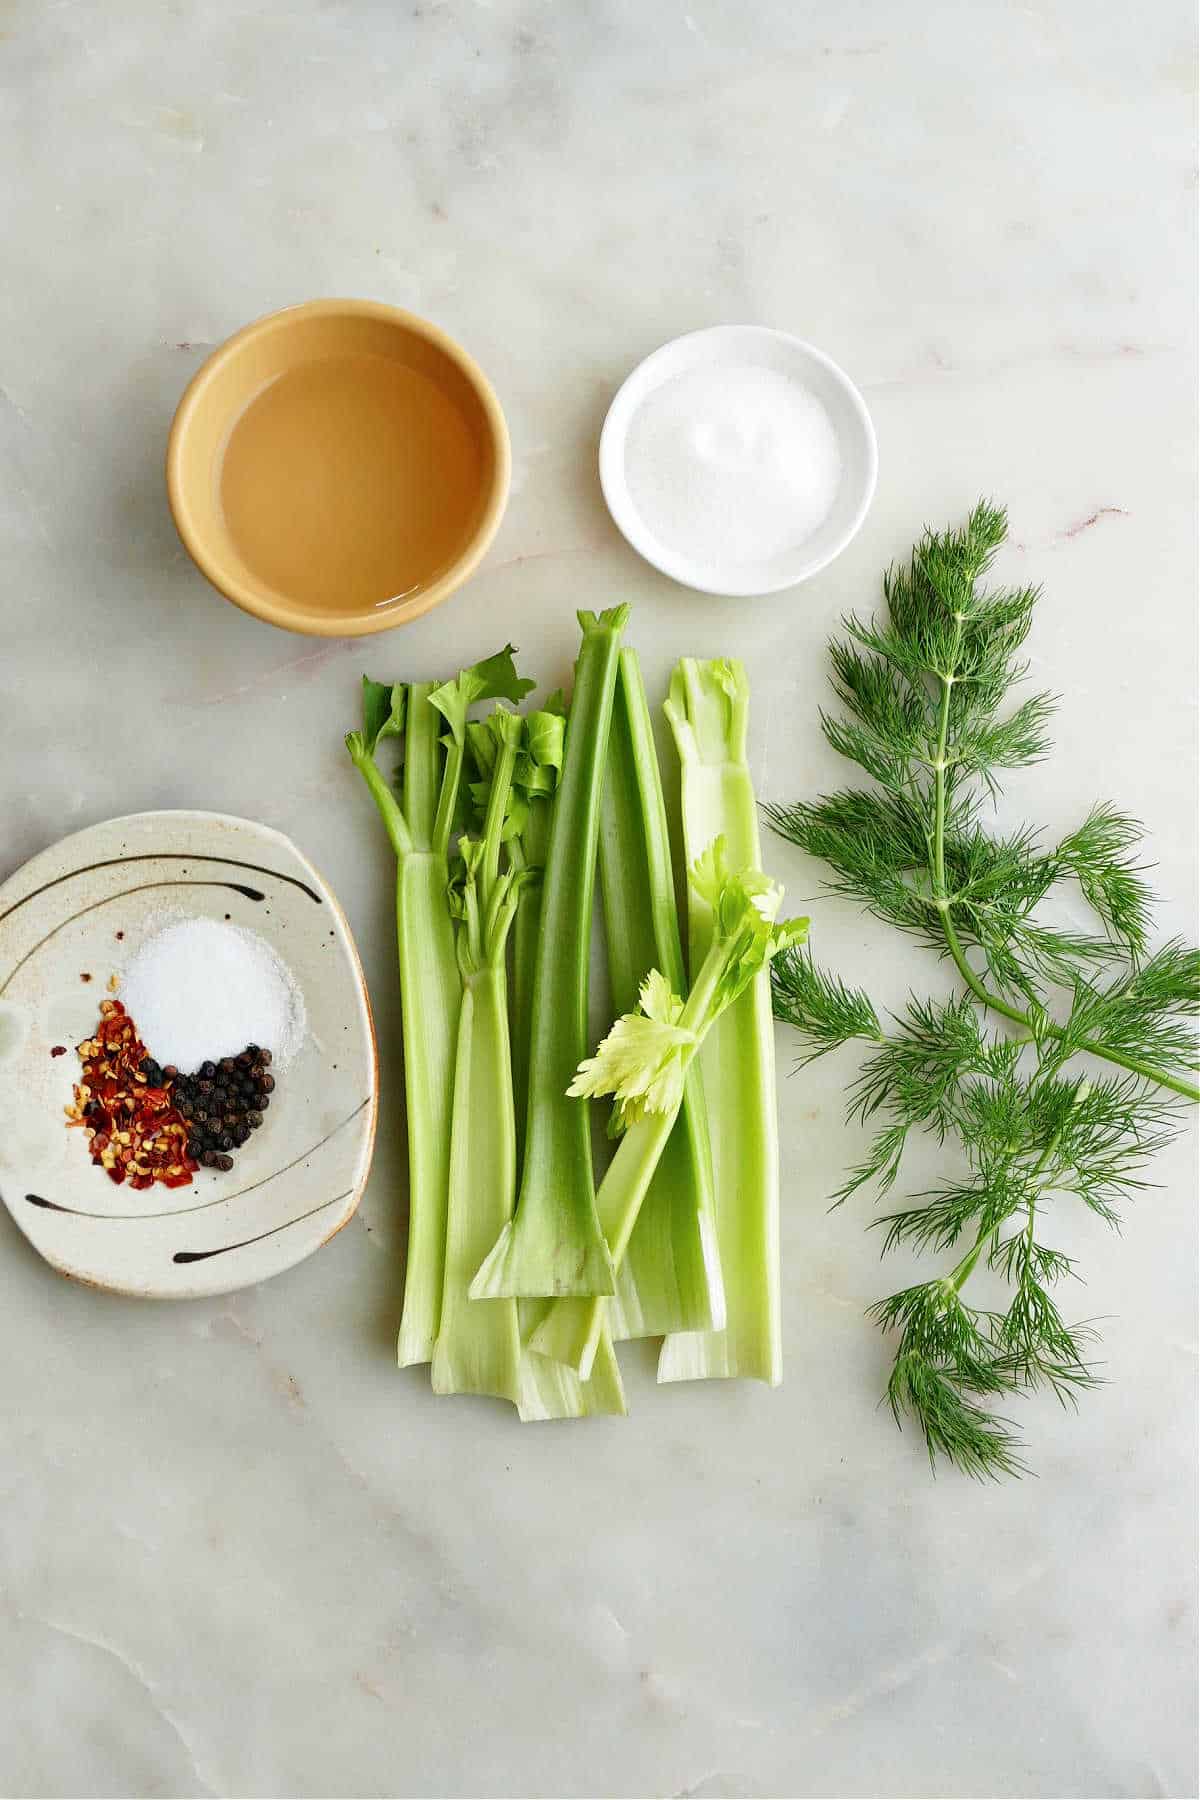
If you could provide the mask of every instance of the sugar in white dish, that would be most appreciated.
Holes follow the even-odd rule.
[[[169,922],[136,949],[121,980],[119,995],[149,1052],[157,1061],[191,1073],[205,1061],[238,1054],[252,1043],[271,1051],[274,1067],[284,1067],[301,1045],[307,1025],[303,997],[289,970],[271,946],[254,931],[197,916]]]
[[[630,497],[646,528],[664,547],[686,555],[690,560],[720,565],[765,562],[804,543],[830,515],[841,477],[841,455],[835,426],[824,404],[801,381],[768,366],[701,365],[673,376],[648,395],[631,420],[625,448],[625,475]]]

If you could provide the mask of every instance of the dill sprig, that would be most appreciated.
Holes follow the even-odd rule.
[[[1032,829],[995,834],[983,819],[1003,772],[1043,760],[1054,697],[1040,692],[1007,709],[1011,693],[1028,671],[1022,655],[1039,590],[980,588],[1008,528],[1004,509],[981,502],[962,529],[924,535],[907,564],[884,575],[885,618],[843,620],[846,637],[829,647],[840,713],[821,715],[826,739],[875,784],[767,810],[774,829],[829,865],[832,890],[858,899],[875,915],[923,939],[954,964],[963,990],[947,1002],[915,999],[885,1028],[871,998],[815,965],[808,948],[791,951],[772,966],[776,1014],[799,1031],[802,1063],[854,1040],[867,1047],[848,1112],[873,1131],[866,1152],[835,1197],[838,1204],[868,1184],[886,1195],[895,1185],[912,1131],[956,1146],[959,1173],[879,1218],[885,1251],[901,1245],[958,1258],[946,1273],[897,1292],[871,1310],[876,1323],[899,1337],[887,1397],[895,1416],[919,1423],[934,1467],[941,1456],[977,1478],[1024,1471],[1020,1443],[999,1406],[1017,1392],[1047,1388],[1065,1405],[1096,1381],[1090,1324],[1065,1322],[1054,1291],[1077,1274],[1070,1259],[1041,1238],[1050,1201],[1072,1196],[1114,1226],[1122,1203],[1146,1186],[1146,1164],[1177,1132],[1181,1103],[1200,1100],[1196,1083],[1200,956],[1178,940],[1150,952],[1153,905],[1139,856],[1142,826],[1110,804],[1098,803],[1076,830],[1051,847]],[[1096,917],[1093,931],[1066,930],[1039,911],[1049,893],[1072,883]],[[964,1291],[981,1264],[1008,1287],[1002,1309],[974,1305]]]

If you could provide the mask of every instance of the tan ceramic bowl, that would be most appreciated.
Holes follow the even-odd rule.
[[[509,434],[494,390],[473,360],[440,329],[411,314],[370,300],[317,300],[267,316],[242,329],[208,358],[183,394],[169,436],[166,473],[170,506],[183,543],[207,579],[243,610],[286,629],[323,636],[359,635],[389,629],[429,611],[465,581],[485,554],[503,515],[510,479]]]

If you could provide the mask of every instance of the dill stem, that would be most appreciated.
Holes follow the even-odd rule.
[[[962,637],[962,621],[957,619],[951,671],[935,671],[942,688],[936,755],[932,765],[934,776],[933,893],[949,952],[964,982],[979,1003],[1027,1031],[1036,1039],[1038,1034],[1029,1015],[990,991],[972,969],[953,922],[945,875],[946,775],[950,703]],[[1200,1087],[1178,1076],[1091,1039],[1080,1039],[1075,1047],[1166,1088],[1195,1103],[1200,1103]],[[1063,1040],[1067,1035],[1063,1028],[1047,1020],[1041,1028],[1042,1034]]]
[[[971,1248],[956,1266],[947,1279],[956,1294],[960,1291],[972,1273],[983,1251],[990,1241],[995,1239],[999,1232],[1003,1220],[985,1224]]]
[[[981,1254],[990,1241],[995,1241],[1005,1220],[1017,1209],[1018,1202],[994,1223],[986,1223],[971,1248],[947,1278],[956,1293],[960,1292],[973,1271]],[[1027,1217],[1026,1233],[1029,1243],[1033,1243],[1037,1193],[1032,1185],[1057,1151],[1065,1131],[1066,1123],[1065,1117],[1029,1172],[1030,1190],[1026,1201]],[[1071,1106],[1077,1104],[1089,1085],[1081,1080],[1076,1086]]]

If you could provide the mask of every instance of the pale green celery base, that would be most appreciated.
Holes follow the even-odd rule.
[[[589,1376],[597,1337],[602,1326],[606,1301],[590,1298],[561,1298],[550,1302],[547,1314],[528,1342],[531,1352],[572,1370],[585,1379]]]
[[[517,1215],[504,1228],[470,1284],[472,1299],[554,1297],[567,1295],[588,1296],[599,1293],[610,1294],[614,1289],[614,1275],[609,1251],[594,1216],[585,1220],[578,1211],[568,1227],[562,1216],[562,1202],[556,1206],[553,1194],[540,1185],[522,1200]]]
[[[608,1301],[608,1324],[615,1341],[665,1335],[673,1330],[708,1330],[723,1323],[724,1301],[702,1080],[698,1067],[689,1074],[684,1104],[639,1211],[625,1255],[616,1266],[616,1294]],[[696,1170],[703,1164],[703,1174],[698,1180]]]
[[[492,1395],[519,1405],[521,1350],[515,1301],[507,1300],[470,1301],[466,1290],[480,1261],[511,1215],[515,1189],[515,1146],[509,1052],[506,984],[502,968],[486,968],[468,979],[462,999],[455,1070],[443,1294],[440,1327],[432,1358],[432,1387],[438,1394],[469,1393]]]
[[[782,1378],[779,1255],[779,1156],[770,978],[765,970],[712,1027],[698,1055],[709,1113],[718,1239],[726,1299],[725,1331],[672,1333],[664,1340],[657,1373],[660,1382],[740,1375],[778,1385]],[[689,867],[718,835],[724,834],[731,867],[761,868],[757,809],[748,768],[742,763],[708,765],[685,761],[682,770],[682,812],[686,855]],[[712,943],[712,910],[689,889],[689,953],[694,974]]]
[[[430,1361],[439,1327],[443,1282],[454,1057],[462,989],[446,897],[448,877],[445,859],[434,852],[410,852],[400,860],[397,878],[397,927],[409,1148],[409,1232],[402,1319],[398,1339],[398,1360],[401,1367]]]
[[[676,1114],[651,1114],[626,1130],[597,1196],[597,1210],[615,1265],[622,1261],[643,1200],[676,1121]],[[556,1299],[529,1340],[530,1348],[576,1370],[584,1379],[588,1377],[610,1303],[602,1298]]]
[[[659,1382],[729,1376],[754,1377],[776,1387],[782,1379],[781,1311],[779,1281],[778,1138],[769,973],[765,971],[712,1027],[698,1057],[709,1091],[722,1096],[719,1126],[712,1139],[717,1205],[717,1228],[726,1299],[725,1331],[673,1333],[664,1340],[658,1368]]]
[[[521,1369],[522,1389],[518,1412],[523,1422],[608,1415],[625,1416],[627,1410],[625,1394],[611,1335],[602,1330],[589,1380],[584,1381],[572,1370],[525,1348],[522,1356]],[[534,1300],[518,1302],[523,1340],[527,1341],[552,1303]]]

